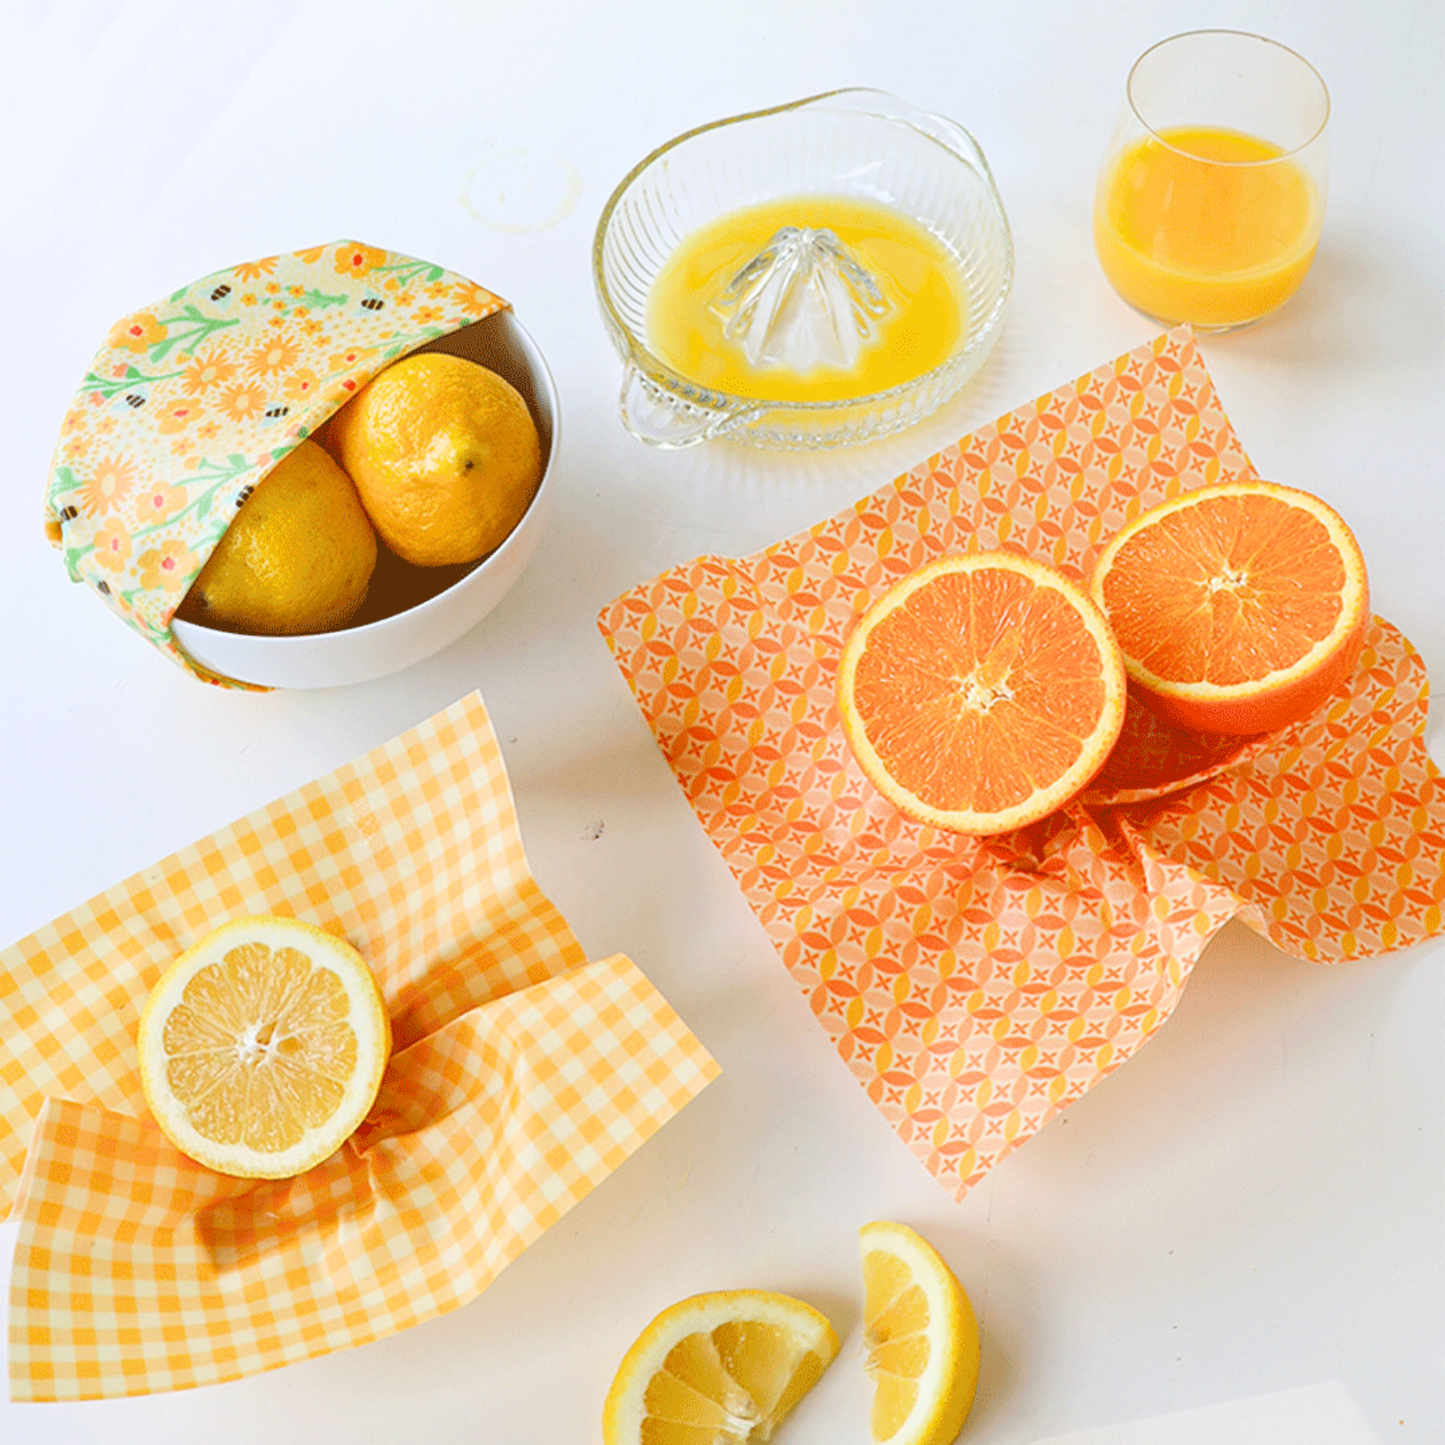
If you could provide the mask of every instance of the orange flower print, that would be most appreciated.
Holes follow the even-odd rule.
[[[172,435],[182,431],[202,414],[202,408],[199,402],[182,397],[160,408],[160,419],[157,431],[162,435]]]
[[[161,546],[142,552],[139,558],[140,582],[146,591],[161,589],[168,593],[177,593],[187,587],[199,566],[199,559],[180,539],[172,538],[163,542]]]
[[[136,511],[140,526],[144,527],[166,521],[184,506],[186,499],[185,489],[162,482],[153,482],[140,490]]]
[[[195,396],[214,386],[223,385],[234,378],[237,368],[227,357],[225,352],[217,350],[196,356],[184,373],[182,385],[187,394]]]
[[[68,410],[61,424],[61,436],[69,436],[83,429],[88,425],[89,419],[85,412],[83,403],[75,401]]]
[[[335,271],[340,274],[358,278],[368,274],[377,267],[386,264],[387,254],[384,250],[357,244],[339,247],[334,262]]]
[[[109,335],[107,344],[113,348],[124,348],[136,353],[141,353],[166,338],[167,326],[150,313],[137,313],[118,322]]]
[[[134,488],[134,463],[113,456],[99,461],[79,490],[79,500],[87,514],[99,515],[118,511],[131,495]]]
[[[323,245],[304,249],[295,253],[302,262],[308,264],[313,264],[321,258],[326,248]]]
[[[221,424],[213,419],[209,419],[197,426],[195,434],[198,441],[211,441],[222,432]]]
[[[286,380],[285,391],[287,399],[301,401],[311,399],[319,393],[320,381],[315,372],[308,368],[302,368],[292,373]]]
[[[353,346],[342,352],[334,354],[328,359],[328,372],[333,373],[353,370],[365,363],[375,352],[376,348],[370,347]]]
[[[266,404],[265,393],[260,386],[252,383],[242,383],[226,390],[220,401],[221,411],[234,421],[241,422],[254,419],[262,413]]]
[[[413,314],[414,323],[424,326],[430,325],[440,322],[444,314],[440,308],[429,305],[424,305],[416,309]]]
[[[251,281],[273,272],[279,256],[272,256],[255,261],[241,264],[234,267],[234,273],[237,279],[243,281]]]
[[[123,569],[130,556],[132,548],[131,537],[125,527],[118,520],[112,519],[104,523],[94,536],[94,556],[98,565],[113,573]]]
[[[283,337],[278,336],[255,348],[247,359],[247,373],[252,376],[267,376],[290,370],[300,360],[301,350],[299,346]]]
[[[497,299],[494,295],[474,283],[465,281],[456,283],[451,289],[458,305],[470,311],[489,313],[496,309]]]

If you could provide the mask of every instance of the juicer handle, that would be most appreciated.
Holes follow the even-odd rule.
[[[947,117],[915,107],[890,92],[872,88],[857,87],[828,92],[799,103],[800,106],[824,105],[831,109],[853,110],[906,124],[956,154],[980,175],[997,197],[998,189],[980,145],[964,127]]]
[[[631,434],[646,444],[665,449],[682,449],[719,436],[748,420],[756,412],[746,408],[709,407],[662,393],[633,362],[625,364],[618,404],[621,421]]]

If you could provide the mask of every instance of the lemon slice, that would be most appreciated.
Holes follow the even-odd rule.
[[[314,926],[284,917],[249,917],[224,924],[177,958],[152,992],[139,1023],[138,1042],[142,1090],[159,1127],[183,1154],[218,1172],[250,1178],[286,1178],[302,1172],[334,1153],[365,1117],[377,1094],[390,1052],[390,1025],[380,991],[363,957],[345,941]]]
[[[979,1347],[977,1323],[967,1295],[942,1257],[916,1232],[901,1224],[879,1221],[864,1225],[859,1233],[864,1285],[864,1338],[868,1353],[865,1368],[876,1385],[871,1414],[872,1437],[880,1445],[948,1445],[959,1433],[971,1407],[978,1377]]]
[[[698,1294],[667,1308],[650,1323],[624,1356],[607,1396],[603,1414],[603,1445],[736,1445],[770,1440],[777,1426],[821,1376],[838,1352],[840,1340],[828,1320],[811,1306],[784,1295],[749,1289]]]

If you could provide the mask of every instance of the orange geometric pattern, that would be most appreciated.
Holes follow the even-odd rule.
[[[475,694],[388,744],[141,872],[0,953],[0,1217],[11,1209],[19,1225],[9,1300],[11,1397],[26,1400],[93,1398],[183,1388],[242,1376],[381,1337],[465,1304],[716,1075],[716,1064],[634,964],[620,954],[592,963],[528,870],[501,755],[481,701]],[[394,1052],[373,1111],[338,1153],[295,1179],[266,1182],[217,1175],[179,1154],[149,1118],[140,1086],[134,1033],[149,992],[174,955],[229,916],[286,913],[346,936],[377,973],[393,1022]]]
[[[1003,417],[830,520],[748,558],[701,557],[621,596],[598,622],[680,784],[832,1041],[873,1100],[929,1169],[960,1197],[1010,1150],[1129,1057],[1169,1016],[1207,940],[1234,915],[1298,956],[1331,962],[1401,948],[1442,930],[1445,792],[1422,744],[1428,684],[1418,655],[1392,626],[1376,619],[1353,682],[1322,713],[1280,734],[1239,741],[1182,737],[1134,707],[1104,774],[1068,809],[1016,833],[980,840],[935,831],[900,814],[866,781],[844,742],[833,694],[838,657],[854,620],[888,587],[940,553],[1013,546],[1082,578],[1101,544],[1138,511],[1184,488],[1252,473],[1186,328],[1180,328]]]

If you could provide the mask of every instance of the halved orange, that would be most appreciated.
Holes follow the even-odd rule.
[[[996,551],[944,556],[920,568],[871,605],[847,639],[839,667],[838,700],[845,736],[864,773],[895,806],[921,822],[966,834],[990,835],[1021,827],[1057,809],[1082,789],[1104,763],[1123,725],[1127,687],[1123,663],[1105,617],[1079,585],[1049,565],[1016,553]]]
[[[1352,674],[1371,615],[1365,563],[1354,536],[1333,508],[1306,492],[1259,480],[1236,480],[1190,490],[1141,514],[1107,543],[1092,572],[1091,593],[1114,627],[1131,681],[1154,712],[1178,726],[1206,732],[1240,734],[1272,731],[1312,715]]]
[[[383,999],[366,961],[346,940],[293,918],[261,916],[236,919],[218,928],[180,955],[157,983],[141,1016],[138,1033],[140,1076],[145,1099],[162,1131],[183,1154],[218,1172],[246,1178],[286,1178],[300,1173],[332,1155],[361,1123],[377,1095],[391,1049],[391,1031]]]

